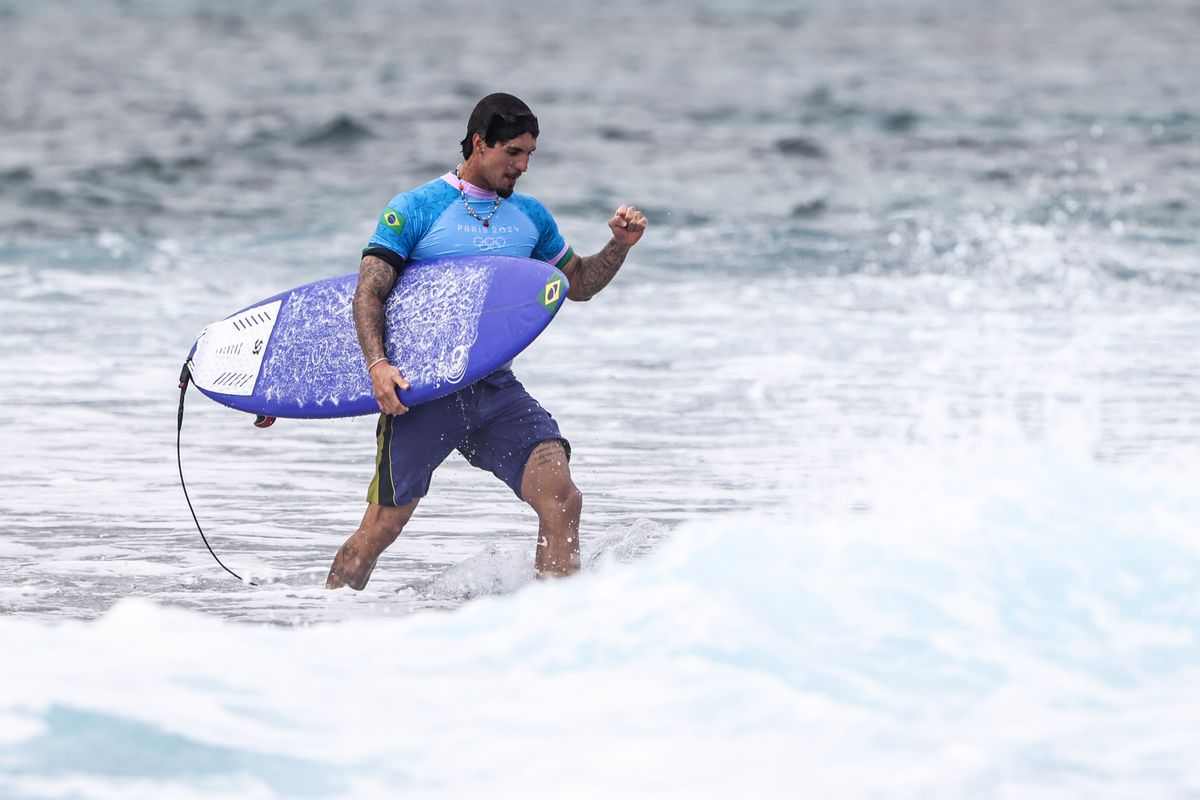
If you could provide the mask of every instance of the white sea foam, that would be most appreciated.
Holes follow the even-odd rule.
[[[1200,790],[1195,682],[1200,676],[1200,546],[1194,536],[1200,505],[1183,469],[1137,470],[1030,449],[916,453],[873,467],[866,481],[838,498],[839,509],[805,523],[785,513],[734,516],[681,524],[653,554],[628,564],[615,560],[574,580],[536,584],[470,602],[451,613],[285,629],[232,623],[143,601],[124,601],[99,620],[51,626],[12,618],[0,620],[7,656],[0,664],[0,789],[13,797],[110,797],[124,791],[217,797],[463,796],[470,793],[668,796],[1110,797],[1186,795]],[[475,571],[503,584],[514,561],[491,552],[475,558]],[[109,740],[109,761],[94,749]]]

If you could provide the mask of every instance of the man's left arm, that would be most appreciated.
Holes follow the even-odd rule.
[[[648,225],[644,214],[632,206],[620,205],[608,224],[612,232],[612,238],[600,251],[593,255],[582,257],[575,255],[562,269],[570,284],[568,299],[579,301],[588,300],[608,285],[623,264],[631,247],[639,241]]]

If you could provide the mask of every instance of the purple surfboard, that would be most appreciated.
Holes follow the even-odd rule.
[[[199,335],[188,358],[193,382],[203,394],[231,408],[270,417],[299,418],[329,418],[379,413],[356,334],[351,303],[357,283],[357,273],[314,282],[271,297],[207,326]],[[385,331],[388,357],[413,386],[399,397],[410,406],[450,394],[502,367],[531,343],[548,325],[566,296],[569,282],[560,271],[541,261],[505,256],[477,256],[414,262],[405,269],[387,301]]]

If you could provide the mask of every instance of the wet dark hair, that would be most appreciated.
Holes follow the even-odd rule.
[[[494,93],[485,97],[478,102],[471,114],[468,122],[466,135],[461,144],[464,159],[469,158],[473,151],[473,135],[478,133],[489,147],[518,137],[525,133],[529,133],[536,139],[539,134],[539,128],[537,118],[525,103],[513,95],[502,93]]]

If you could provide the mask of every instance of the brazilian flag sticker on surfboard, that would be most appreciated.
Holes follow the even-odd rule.
[[[544,307],[553,314],[562,299],[564,287],[564,282],[562,278],[558,276],[552,276],[547,282],[539,296]]]

